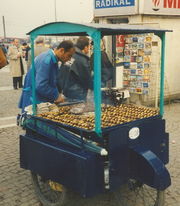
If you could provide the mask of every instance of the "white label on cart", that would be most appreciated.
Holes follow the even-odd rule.
[[[132,127],[134,128],[130,129],[129,134],[129,138],[131,139],[135,139],[139,137],[140,133],[140,131],[138,127]]]

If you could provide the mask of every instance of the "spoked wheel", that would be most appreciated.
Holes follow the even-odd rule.
[[[60,184],[57,183],[50,180],[44,179],[40,176],[32,172],[31,171],[32,181],[34,186],[35,192],[38,198],[43,205],[44,206],[63,206],[66,204],[68,197],[67,192],[68,192],[66,188]]]
[[[164,206],[164,191],[160,191],[158,190],[141,183],[135,180],[129,180],[127,184],[122,186],[119,190],[114,193],[117,204],[117,206]]]

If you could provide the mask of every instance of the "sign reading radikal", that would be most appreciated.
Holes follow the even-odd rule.
[[[117,16],[124,15],[143,14],[166,15],[180,15],[180,0],[94,0],[94,14],[96,17],[101,16]]]
[[[95,16],[109,16],[120,15],[135,14],[137,11],[136,3],[134,2],[137,0],[95,0]]]

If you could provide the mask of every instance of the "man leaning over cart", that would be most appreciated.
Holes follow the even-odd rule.
[[[43,53],[36,57],[34,61],[35,69],[35,75],[36,103],[46,102],[55,103],[59,103],[64,101],[64,99],[63,95],[58,92],[56,81],[57,77],[58,67],[58,61],[59,61],[63,64],[71,59],[71,58],[75,51],[73,43],[69,40],[67,40],[60,43],[57,48],[53,50],[51,49]],[[24,87],[22,93],[19,104],[19,108],[21,108],[24,112],[24,108],[30,105],[32,105],[32,77],[31,70],[32,72],[32,67],[31,65],[30,69],[26,75],[24,83]]]

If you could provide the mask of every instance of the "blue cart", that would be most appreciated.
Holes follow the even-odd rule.
[[[88,35],[93,39],[94,45],[94,92],[95,114],[95,126],[93,130],[88,130],[52,121],[36,116],[35,76],[34,61],[32,62],[33,68],[32,72],[33,90],[33,115],[26,115],[24,125],[26,133],[20,136],[20,167],[31,171],[32,178],[36,193],[38,197],[44,206],[62,206],[68,204],[69,197],[70,199],[75,192],[83,197],[92,197],[99,194],[107,192],[113,193],[119,205],[124,206],[164,206],[164,190],[171,185],[170,176],[165,166],[169,160],[169,136],[165,129],[165,120],[163,119],[164,105],[164,64],[165,36],[166,30],[150,28],[142,26],[127,25],[93,24],[80,24],[64,22],[56,22],[43,25],[33,30],[29,33],[31,39],[32,59],[34,58],[34,40],[38,35],[61,36],[83,36]],[[161,70],[160,93],[160,111],[158,115],[104,128],[101,127],[101,61],[100,42],[102,37],[107,35],[130,34],[141,34],[144,33],[153,33],[160,37],[162,43],[161,54]]]

